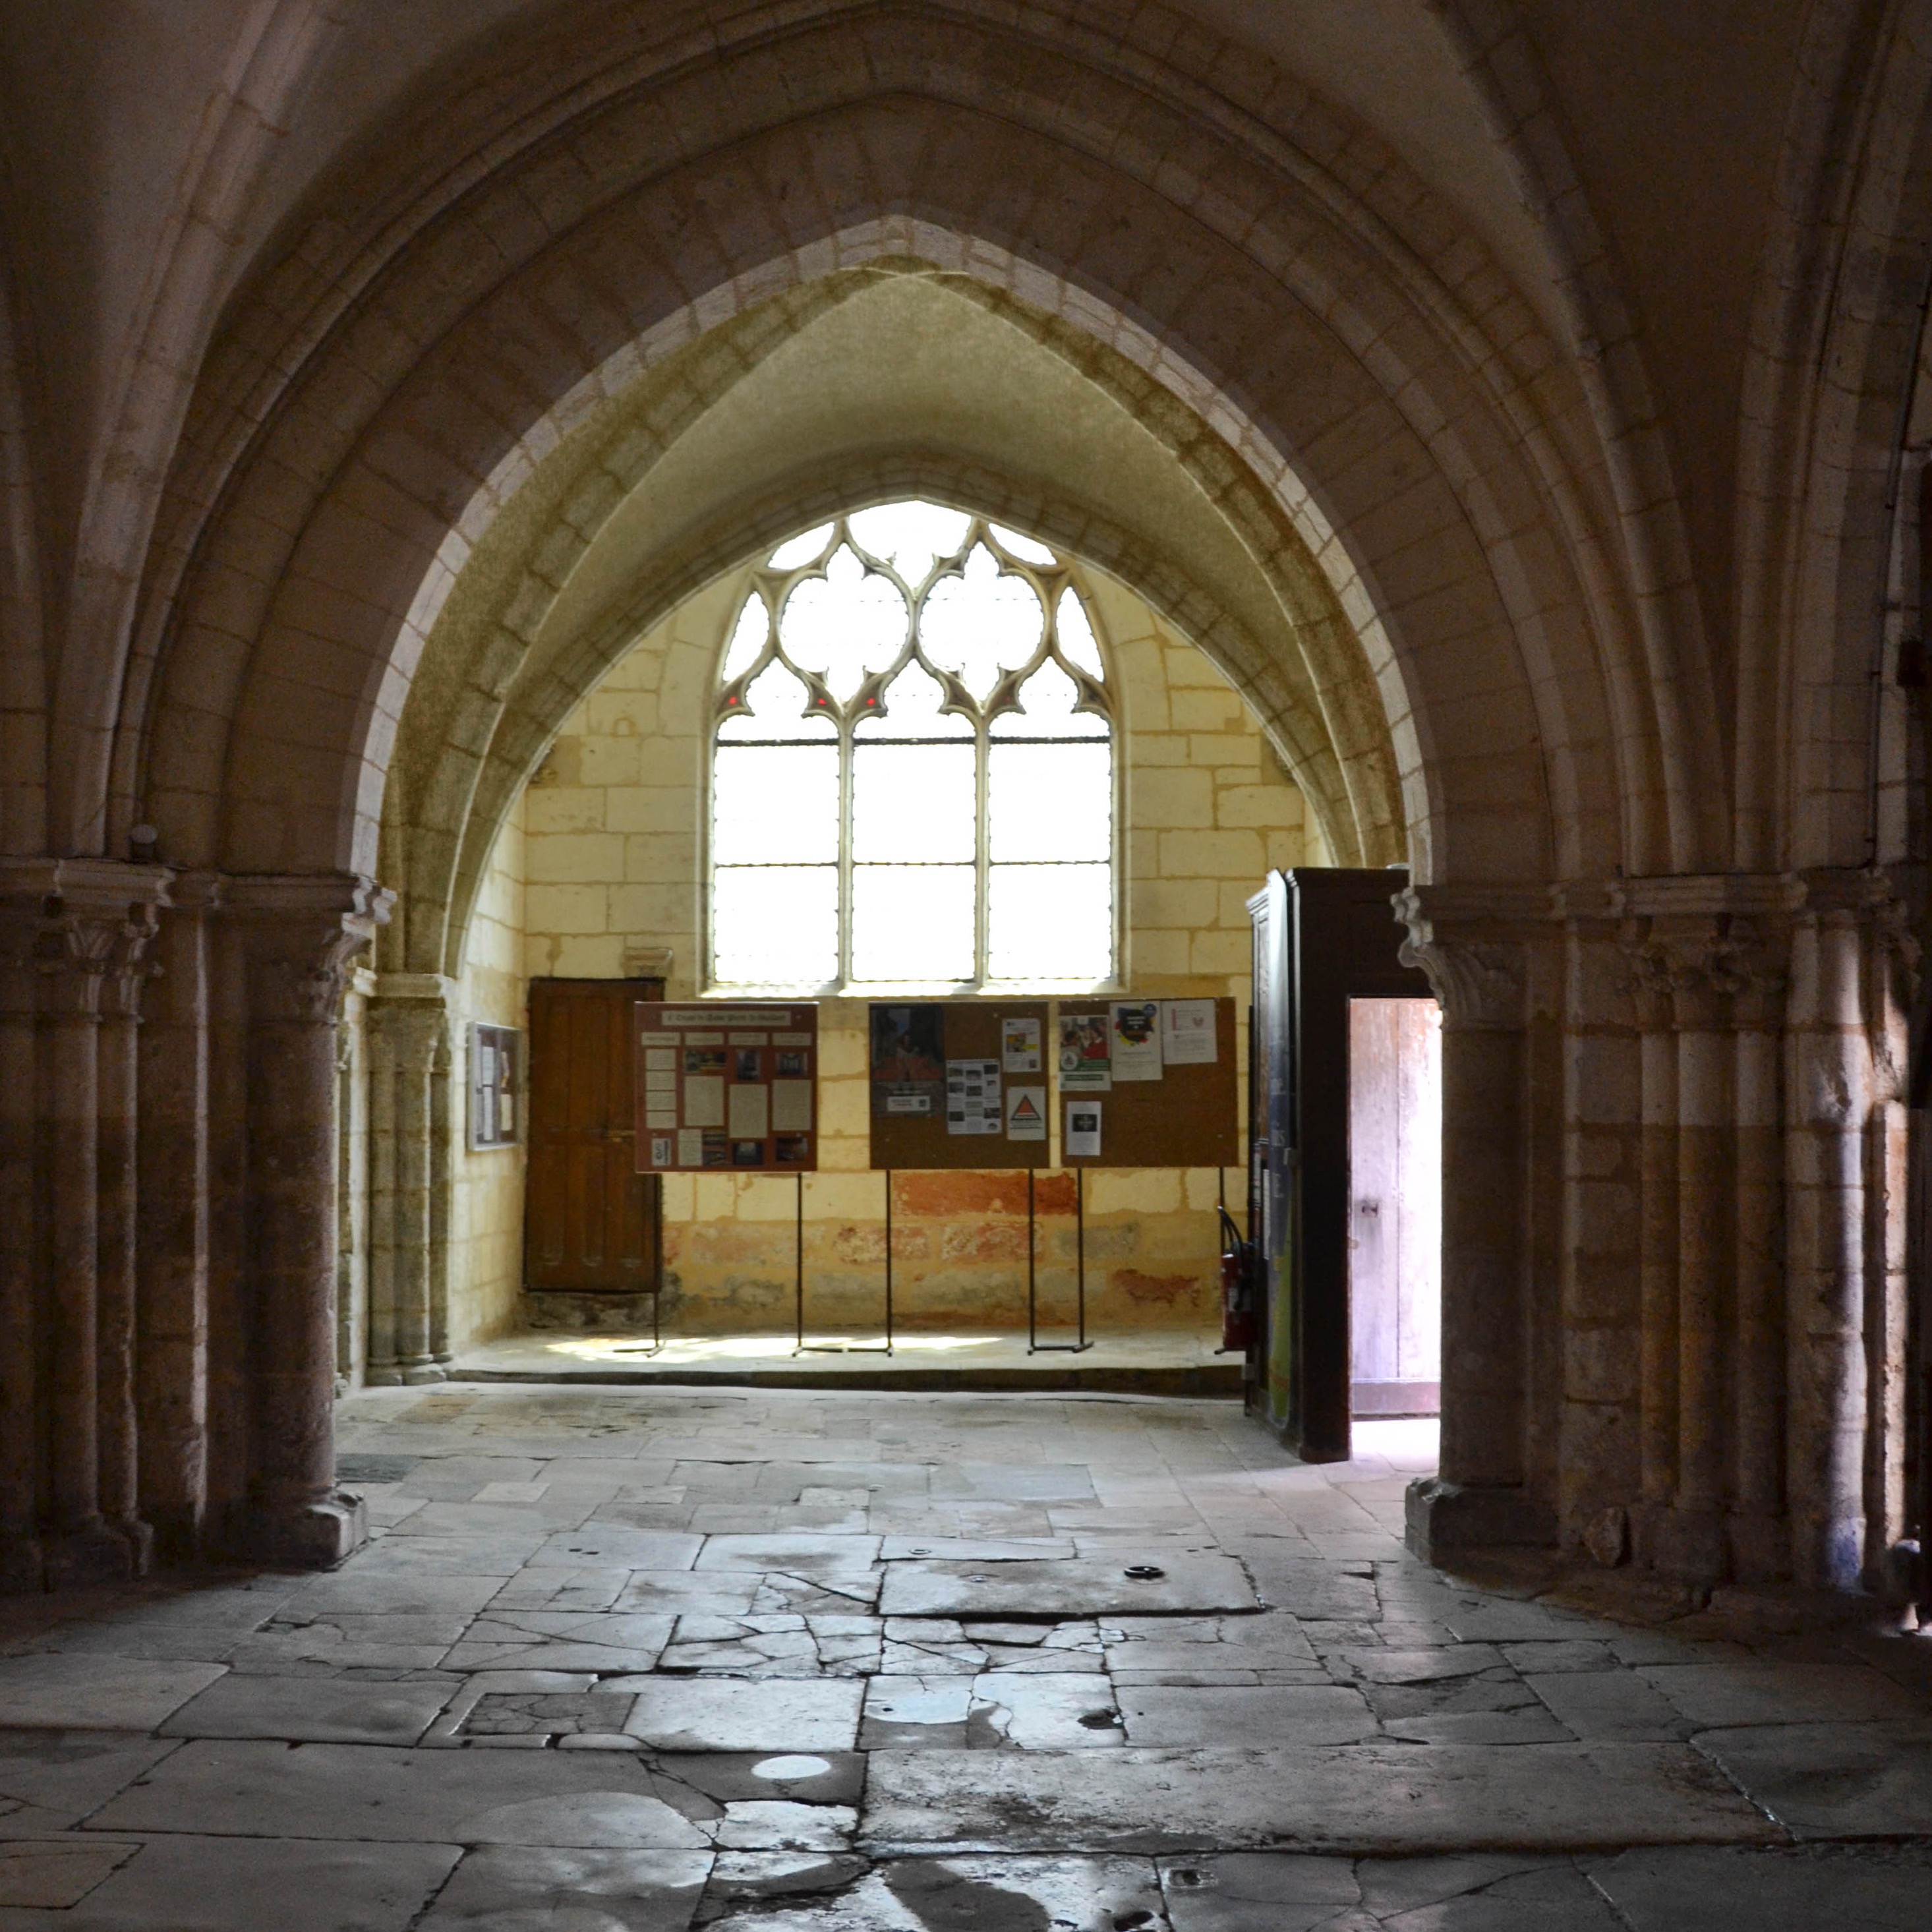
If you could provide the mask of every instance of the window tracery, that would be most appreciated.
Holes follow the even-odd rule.
[[[1036,540],[977,515],[908,500],[849,514],[788,540],[755,570],[723,655],[713,709],[710,920],[711,978],[718,985],[806,987],[1106,982],[1115,973],[1114,709],[1104,658],[1070,562]]]

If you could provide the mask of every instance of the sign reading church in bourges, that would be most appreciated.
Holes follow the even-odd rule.
[[[634,1006],[637,1167],[643,1172],[714,1171],[746,1173],[800,1173],[816,1168],[818,1129],[816,1100],[818,1015],[815,1004],[754,1003],[680,1005],[641,1001]]]

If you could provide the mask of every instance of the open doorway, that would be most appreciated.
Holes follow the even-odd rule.
[[[1432,1416],[1439,1414],[1441,1371],[1441,1011],[1432,998],[1355,998],[1349,1001],[1349,1210],[1350,1410],[1356,1419]]]

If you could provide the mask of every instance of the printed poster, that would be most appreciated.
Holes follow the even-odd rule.
[[[1002,1067],[1005,1074],[1037,1074],[1042,1071],[1042,1023],[1038,1018],[1010,1017],[1002,1019]]]
[[[1064,1152],[1068,1158],[1099,1158],[1102,1152],[1101,1102],[1093,1099],[1068,1100]]]
[[[871,1009],[870,1076],[874,1116],[930,1116],[938,1112],[946,1076],[943,1044],[943,1009],[937,1004],[902,1005],[874,1004]]]
[[[1043,1086],[1016,1086],[1006,1089],[1006,1138],[1012,1142],[1044,1142],[1047,1137],[1046,1090]]]
[[[1162,1002],[1161,1052],[1164,1064],[1169,1066],[1216,1064],[1218,1058],[1215,1002],[1213,999],[1170,1000]]]
[[[1114,1002],[1109,1009],[1112,1076],[1115,1082],[1157,1081],[1162,1078],[1162,1054],[1159,1001]]]
[[[1001,1083],[1000,1067],[998,1060],[952,1060],[946,1062],[946,1112],[947,1132],[951,1136],[998,1135],[1005,1123],[1000,1096]]]
[[[1058,1054],[1060,1087],[1066,1091],[1108,1091],[1112,1085],[1109,1019],[1106,1013],[1086,1016],[1059,1015]]]

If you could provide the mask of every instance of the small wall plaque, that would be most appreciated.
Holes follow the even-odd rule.
[[[475,1150],[516,1145],[520,1136],[523,1096],[521,1034],[516,1028],[473,1022],[470,1029],[470,1147]]]

